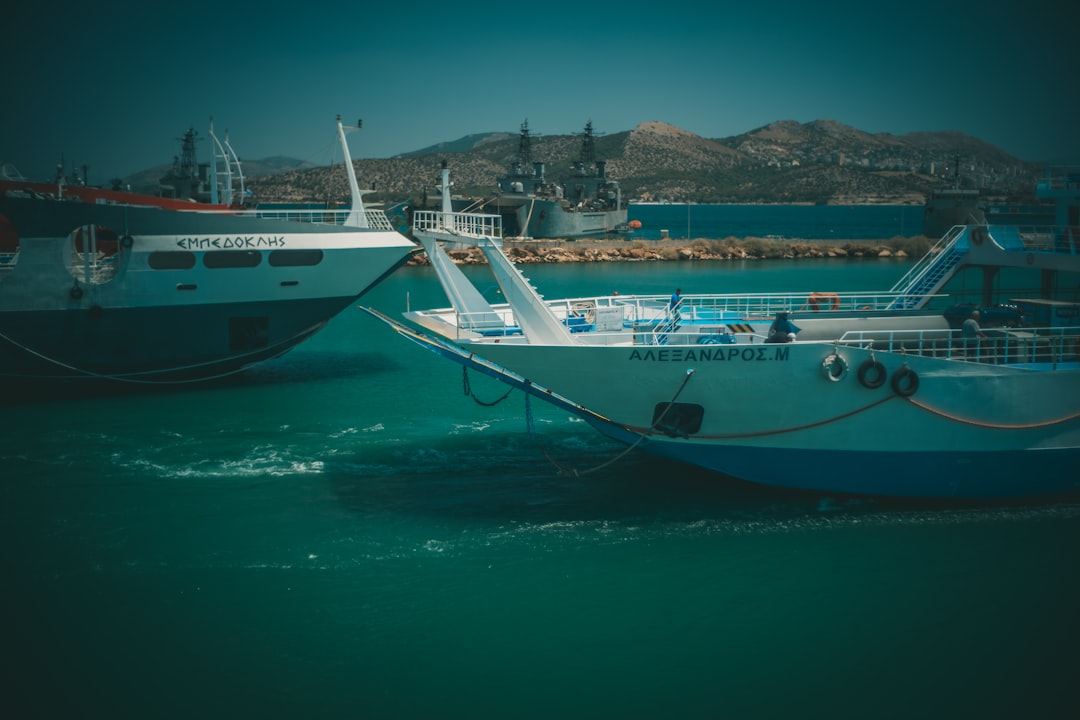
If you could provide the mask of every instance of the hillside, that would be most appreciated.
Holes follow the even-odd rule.
[[[779,121],[741,135],[717,139],[704,138],[662,122],[646,122],[629,131],[596,137],[596,157],[607,161],[608,175],[619,181],[626,200],[725,203],[920,203],[933,190],[954,183],[954,157],[960,157],[960,184],[1004,196],[1026,196],[1032,191],[1038,167],[1012,157],[996,147],[960,133],[869,134],[834,121],[820,120],[811,122]],[[518,136],[505,133],[474,135],[391,159],[361,159],[354,162],[361,185],[377,189],[377,198],[386,201],[415,200],[434,193],[443,160],[450,166],[455,194],[470,196],[490,195],[518,152]],[[348,197],[341,168],[294,169],[253,178],[248,185],[261,201],[327,200]],[[548,177],[563,178],[580,151],[580,139],[575,135],[549,136],[532,136],[532,159],[546,163]]]
[[[261,177],[277,175],[288,172],[303,172],[324,169],[312,163],[285,157],[277,156],[256,161],[242,160],[242,167],[246,181],[251,181]],[[173,165],[160,165],[117,181],[119,187],[130,187],[141,192],[156,193],[164,176],[172,169]]]

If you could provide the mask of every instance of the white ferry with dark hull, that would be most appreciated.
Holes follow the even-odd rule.
[[[416,246],[393,228],[382,212],[363,208],[340,122],[337,129],[344,148],[353,196],[352,209],[340,211],[264,211],[59,186],[46,194],[39,185],[6,180],[0,187],[0,375],[11,378],[102,379],[130,382],[182,381],[219,377],[282,354],[313,334],[405,260]]]
[[[470,238],[483,252],[508,303],[490,306],[430,237],[421,238],[450,300],[451,308],[405,313],[412,327],[384,318],[405,337],[445,357],[576,414],[600,432],[636,450],[707,468],[731,477],[787,488],[884,496],[975,498],[1080,494],[1080,217],[1080,174],[1062,173],[1040,186],[1040,195],[1058,201],[1058,226],[1035,229],[980,225],[955,226],[893,289],[858,293],[803,292],[762,295],[687,295],[672,309],[668,297],[629,295],[544,300],[502,252],[494,233],[484,238],[483,226],[464,217],[432,219],[460,242]],[[983,309],[982,335],[965,336],[961,322],[975,306]]]

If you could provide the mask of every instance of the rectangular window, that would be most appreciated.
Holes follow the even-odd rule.
[[[319,249],[298,249],[294,250],[275,250],[270,253],[269,258],[269,265],[277,267],[313,266],[319,264],[323,258],[323,250]]]
[[[184,270],[193,268],[196,262],[196,258],[194,253],[186,251],[157,251],[151,253],[148,258],[148,263],[151,268],[157,270]]]
[[[262,256],[259,251],[237,250],[206,252],[203,257],[203,262],[206,267],[211,269],[230,268],[246,268],[258,266],[261,262]]]

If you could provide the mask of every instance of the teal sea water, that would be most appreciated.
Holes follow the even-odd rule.
[[[696,205],[674,204],[631,204],[628,209],[628,220],[639,220],[643,227],[633,232],[633,238],[658,239],[665,230],[670,238],[784,237],[790,239],[843,240],[874,239],[923,235],[923,207],[919,205],[816,205],[812,206],[780,205]]]
[[[241,376],[209,385],[68,396],[66,392],[0,405],[0,537],[3,682],[0,715],[11,718],[444,718],[1069,717],[1079,705],[1080,503],[889,503],[770,490],[633,454],[591,473],[623,450],[557,410],[532,403],[536,432],[530,436],[520,392],[489,408],[464,396],[461,369],[400,339],[360,310],[349,309],[296,351]],[[796,261],[528,266],[525,272],[547,296],[600,292],[838,290],[889,287],[910,265],[899,261]],[[445,303],[433,275],[426,268],[403,268],[361,301],[388,313]],[[481,399],[496,400],[504,387],[472,375],[471,388]]]

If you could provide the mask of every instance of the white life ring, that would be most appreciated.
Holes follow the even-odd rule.
[[[848,369],[847,361],[839,354],[833,353],[824,358],[821,365],[822,372],[825,378],[833,382],[838,382],[846,376]]]

